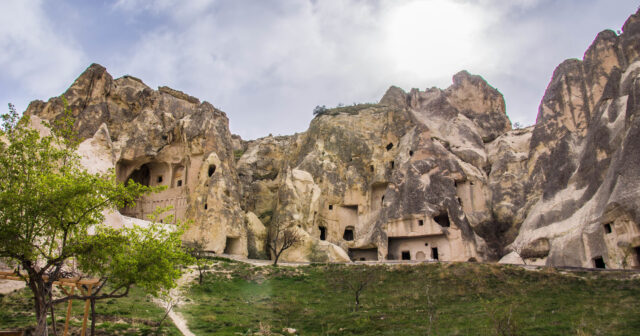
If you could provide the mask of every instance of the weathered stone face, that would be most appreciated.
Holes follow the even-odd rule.
[[[92,64],[64,94],[77,120],[76,127],[83,138],[90,138],[99,131],[108,135],[113,166],[120,181],[134,180],[150,186],[167,186],[165,190],[140,199],[135,207],[120,209],[124,215],[143,219],[159,206],[172,206],[170,213],[180,219],[193,221],[184,240],[206,237],[208,250],[260,257],[268,256],[266,245],[275,220],[299,231],[304,242],[282,254],[283,260],[338,261],[350,258],[380,259],[408,257],[415,259],[461,260],[497,257],[496,242],[488,176],[491,166],[484,142],[510,129],[505,113],[503,97],[479,77],[463,72],[454,77],[454,85],[446,90],[432,89],[407,93],[392,87],[379,104],[368,104],[333,109],[314,119],[307,132],[285,137],[269,137],[247,142],[230,135],[226,115],[208,103],[164,86],[155,91],[129,75],[114,81],[103,67]],[[61,99],[53,98],[48,103],[34,102],[26,113],[54,120],[63,110]],[[482,236],[491,241],[488,247]]]
[[[102,66],[94,64],[87,69],[64,94],[77,121],[75,125],[81,138],[90,138],[99,132],[110,134],[108,140],[112,153],[111,167],[115,169],[118,180],[124,182],[130,179],[151,186],[166,186],[165,190],[149,195],[138,201],[136,207],[121,209],[123,214],[144,219],[159,206],[173,206],[166,215],[171,214],[182,220],[194,221],[184,238],[191,239],[197,236],[207,237],[208,249],[220,253],[224,251],[228,237],[236,237],[245,242],[238,245],[237,253],[246,254],[246,232],[243,212],[239,205],[240,193],[226,115],[206,102],[201,103],[196,99],[178,91],[163,87],[156,92],[137,79],[127,76],[114,80]],[[61,98],[52,98],[46,103],[38,101],[31,103],[26,113],[50,120],[59,116],[64,108]]]
[[[144,218],[158,206],[172,206],[171,215],[193,222],[183,239],[206,238],[208,250],[267,259],[269,238],[277,224],[297,232],[303,241],[281,255],[284,261],[330,261],[395,259],[496,260],[554,265],[595,266],[595,260],[610,267],[640,267],[640,117],[640,13],[629,17],[620,36],[611,31],[600,32],[581,60],[567,60],[557,67],[540,105],[536,126],[512,131],[502,95],[481,78],[463,71],[455,75],[450,88],[405,91],[392,86],[377,104],[365,104],[329,109],[312,120],[308,131],[290,136],[267,137],[247,142],[229,133],[227,116],[210,104],[164,86],[155,91],[130,75],[115,80],[99,65],[91,65],[64,94],[77,121],[75,126],[84,141],[81,146],[82,162],[94,172],[114,168],[120,181],[134,180],[147,185],[162,185],[168,188],[138,201],[136,206],[119,210],[127,216]],[[62,98],[52,98],[48,102],[32,101],[26,113],[47,120],[57,119],[64,109]]]
[[[638,202],[638,170],[634,162],[638,161],[640,144],[635,131],[638,89],[637,82],[639,64],[637,43],[640,31],[636,29],[638,18],[638,13],[629,18],[620,37],[611,31],[602,31],[585,54],[583,61],[575,60],[566,61],[557,68],[541,104],[537,122],[532,137],[528,165],[528,196],[525,211],[526,216],[517,238],[508,249],[525,251],[524,258],[536,259],[539,264],[596,267],[595,260],[601,259],[607,267],[623,267],[640,266],[638,257],[640,242],[639,222],[636,213]],[[545,241],[545,248],[541,249],[540,241]]]

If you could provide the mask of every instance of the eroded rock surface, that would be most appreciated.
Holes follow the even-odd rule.
[[[269,259],[268,240],[277,224],[298,232],[302,242],[282,255],[283,261],[331,261],[395,259],[464,261],[469,260],[515,262],[573,266],[640,267],[640,194],[640,80],[640,14],[634,14],[625,24],[621,35],[606,30],[598,35],[581,60],[567,60],[557,67],[543,97],[535,126],[512,130],[501,94],[481,77],[464,71],[454,75],[450,88],[405,91],[392,85],[377,104],[363,104],[330,109],[315,117],[306,132],[288,136],[270,136],[248,142],[230,133],[226,113],[185,93],[164,86],[155,91],[133,76],[114,79],[100,65],[91,65],[64,94],[76,119],[76,127],[83,140],[83,163],[99,172],[113,167],[120,181],[134,180],[147,185],[164,185],[167,189],[141,199],[135,207],[121,209],[122,214],[143,219],[158,206],[172,206],[170,213],[180,219],[193,221],[184,240],[206,238],[208,250]],[[63,99],[52,98],[47,102],[33,101],[26,113],[51,121],[63,112]]]
[[[637,209],[640,203],[636,162],[640,160],[640,140],[637,133],[638,95],[639,58],[640,16],[636,14],[627,19],[620,37],[612,31],[602,31],[586,52],[583,60],[567,60],[557,68],[542,101],[531,141],[528,168],[527,214],[516,240],[508,249],[521,252],[522,257],[533,262],[551,265],[565,265],[591,267],[625,267],[640,266],[640,236]]]
[[[173,207],[158,220],[164,220],[167,215],[174,215],[177,219],[194,221],[184,239],[205,237],[210,250],[221,253],[232,244],[234,253],[247,255],[245,219],[240,204],[239,182],[236,174],[231,135],[228,128],[228,119],[224,113],[206,102],[202,102],[179,91],[164,87],[154,91],[137,78],[126,76],[114,80],[101,65],[93,64],[82,74],[64,94],[76,121],[75,127],[83,139],[92,138],[94,142],[99,140],[111,149],[111,160],[101,159],[99,165],[115,169],[118,180],[125,182],[130,179],[149,186],[165,186],[165,190],[149,195],[138,201],[135,207],[120,209],[123,215],[145,219],[158,207]],[[49,120],[59,117],[64,109],[63,99],[56,97],[47,102],[33,101],[25,113]],[[88,158],[83,158],[89,167],[93,165]]]

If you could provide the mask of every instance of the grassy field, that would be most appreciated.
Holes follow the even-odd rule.
[[[156,305],[138,289],[134,288],[128,297],[117,299],[109,299],[96,302],[97,315],[96,334],[101,335],[150,335],[155,333],[157,324],[164,314],[164,310]],[[26,288],[4,296],[0,295],[0,330],[21,329],[35,324],[35,314],[33,310],[31,291]],[[79,335],[82,323],[84,308],[84,302],[74,301],[73,306],[70,325],[70,329],[73,335]],[[64,321],[67,304],[58,304],[55,311],[58,331],[61,336],[64,326]],[[182,335],[168,318],[163,324],[161,335]]]
[[[603,272],[578,272],[564,273],[551,268],[534,271],[512,266],[471,263],[397,265],[327,265],[323,264],[295,267],[254,266],[230,260],[217,258],[202,285],[195,283],[185,290],[185,303],[176,309],[187,318],[189,327],[196,335],[288,335],[284,328],[293,328],[300,335],[640,335],[640,279],[629,273]],[[134,290],[128,298],[102,301],[97,306],[99,335],[151,335],[164,312],[139,290]],[[25,289],[0,298],[0,330],[23,327],[34,323],[30,292]],[[81,324],[83,303],[75,301],[72,326],[77,333]],[[360,303],[356,310],[354,287],[363,283],[369,285],[361,292]],[[59,331],[64,323],[64,305],[59,305],[56,312]],[[168,319],[163,335],[181,335]]]
[[[198,335],[222,335],[283,334],[283,328],[295,328],[300,335],[640,335],[640,280],[627,273],[593,273],[589,272],[562,274],[554,269],[533,271],[511,266],[469,263],[378,266],[334,265],[314,265],[298,267],[257,267],[233,261],[219,260],[202,285],[195,284],[187,291],[188,303],[178,309],[188,318],[190,329]],[[346,284],[357,284],[362,279],[370,279],[370,286],[363,291],[359,310],[355,310],[354,292]]]

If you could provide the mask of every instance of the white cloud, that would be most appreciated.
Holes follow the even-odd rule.
[[[391,84],[405,89],[449,86],[452,74],[464,69],[482,76],[504,93],[510,119],[527,124],[533,122],[544,89],[555,66],[567,57],[580,57],[599,30],[610,27],[616,29],[637,5],[631,0],[622,0],[614,7],[606,0],[384,0],[272,1],[248,0],[223,1],[217,0],[118,0],[107,10],[91,1],[68,20],[90,20],[117,26],[113,29],[92,30],[90,24],[69,26],[90,28],[65,31],[64,26],[43,9],[43,1],[0,1],[2,13],[14,13],[0,23],[0,44],[6,52],[0,55],[0,90],[9,87],[7,78],[18,83],[16,91],[28,100],[58,95],[91,61],[99,61],[115,76],[129,74],[139,77],[151,86],[167,85],[211,102],[228,113],[232,130],[246,138],[303,131],[308,125],[314,105],[334,106],[339,103],[368,102],[377,101]]]
[[[3,100],[16,102],[20,111],[27,107],[25,100],[30,100],[36,97],[48,97],[60,94],[87,64],[83,52],[70,35],[62,32],[49,20],[42,7],[42,1],[32,0],[11,0],[0,2],[0,11],[4,14],[0,24],[0,75],[3,79],[1,84]],[[7,96],[17,92],[24,92],[17,97]]]

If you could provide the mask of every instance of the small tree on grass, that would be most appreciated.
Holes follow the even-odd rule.
[[[346,291],[352,296],[354,305],[353,311],[358,311],[360,307],[362,295],[365,291],[373,285],[379,283],[382,279],[380,276],[379,268],[375,266],[363,265],[352,266],[330,265],[327,273],[327,282],[341,291]]]
[[[179,230],[169,234],[154,227],[116,230],[101,227],[104,218],[103,211],[135,204],[135,200],[153,189],[131,182],[126,185],[117,182],[113,173],[91,174],[81,167],[75,150],[79,142],[73,132],[73,121],[68,110],[51,129],[51,135],[42,136],[38,131],[32,128],[28,117],[20,118],[11,104],[8,113],[3,115],[0,130],[0,259],[16,268],[16,273],[22,277],[33,294],[36,320],[35,335],[47,335],[47,313],[55,302],[61,302],[71,298],[92,299],[125,296],[133,282],[151,292],[173,286],[180,274],[176,264],[186,259],[180,257]],[[77,260],[79,268],[99,275],[109,282],[116,291],[91,297],[78,295],[53,301],[51,293],[53,283],[63,277],[69,269],[68,261]],[[107,281],[103,281],[97,292],[102,291]]]
[[[270,234],[269,242],[268,246],[274,257],[273,265],[276,266],[281,255],[284,251],[298,244],[302,241],[302,237],[292,228],[285,228],[283,224],[278,219],[273,222],[275,222]]]
[[[202,236],[186,242],[186,245],[190,254],[195,260],[195,264],[198,271],[199,279],[199,284],[203,284],[203,279],[204,273],[207,263],[207,253],[205,249],[208,243],[207,237]]]
[[[91,304],[91,335],[94,334],[96,321],[95,302],[102,299],[123,297],[127,295],[131,287],[135,285],[147,293],[156,296],[161,293],[168,297],[168,290],[176,286],[176,281],[182,273],[179,266],[189,264],[192,260],[182,247],[180,238],[183,232],[181,223],[176,226],[158,223],[159,216],[170,208],[159,208],[149,217],[150,221],[147,226],[135,226],[128,228],[115,229],[108,227],[99,227],[94,235],[89,236],[83,245],[82,252],[77,257],[79,267],[85,274],[100,278],[100,286],[88,296],[79,295],[75,296],[69,296],[54,300],[54,304],[63,302],[73,299],[89,299]],[[174,221],[171,215],[164,219],[170,223]],[[103,294],[102,290],[108,286],[109,290]]]

